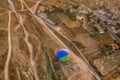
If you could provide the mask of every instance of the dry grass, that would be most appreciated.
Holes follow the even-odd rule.
[[[96,0],[79,0],[79,2],[92,9],[95,9],[96,7]]]
[[[48,0],[43,2],[47,3],[46,4],[58,6],[59,7],[64,5],[62,4],[64,4],[68,1],[66,0],[59,1],[55,0]]]
[[[16,10],[20,10],[21,8],[21,1],[19,0],[13,0]]]
[[[0,0],[0,8],[7,9],[8,9],[8,5],[7,0]]]
[[[28,0],[24,0],[25,2],[28,6],[29,7],[31,7],[35,5],[36,3],[37,2],[33,2]]]
[[[5,10],[3,9],[0,9],[0,15],[8,11]]]
[[[0,30],[0,80],[3,80],[3,72],[5,63],[7,56],[7,52],[8,48],[7,45],[8,47],[7,40],[7,31],[4,30]]]
[[[98,35],[101,43],[104,44],[108,45],[106,44],[110,45],[108,44],[113,44],[114,42],[114,41],[111,36],[107,33],[102,34]]]
[[[8,14],[3,14],[5,15],[0,16],[0,28],[6,28],[7,30],[8,20]]]
[[[77,38],[74,38],[75,40],[80,42],[81,44],[87,48],[91,48],[91,46],[94,47],[97,43],[98,42],[93,39],[87,34],[81,34],[83,33],[79,34],[75,37]]]
[[[63,14],[59,14],[58,16],[62,22],[63,23],[69,28],[73,28],[81,26],[80,25],[79,21],[73,21],[69,18],[67,18],[69,17]]]

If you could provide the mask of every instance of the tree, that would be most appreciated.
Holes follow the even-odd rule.
[[[120,41],[116,40],[114,40],[114,43],[118,44],[120,47]]]
[[[117,23],[116,26],[120,28],[120,23]]]
[[[77,5],[73,5],[74,10],[75,9],[79,8],[79,4],[75,4]]]
[[[116,33],[116,34],[120,39],[120,33]]]
[[[112,50],[112,46],[110,45],[104,45],[102,48],[103,50],[108,51]]]

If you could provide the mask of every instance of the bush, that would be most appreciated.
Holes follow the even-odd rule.
[[[120,41],[115,40],[114,43],[118,44],[120,47]]]
[[[96,31],[94,32],[98,32],[98,29],[95,27],[92,28]]]
[[[112,46],[110,45],[104,45],[104,46],[106,49],[111,50],[112,48]]]
[[[120,28],[120,23],[117,23],[116,26]]]
[[[72,13],[67,13],[67,15],[71,20],[75,21],[76,20],[76,16]]]
[[[116,34],[120,39],[120,33],[116,33]]]
[[[73,5],[74,10],[75,9],[79,8],[79,4],[75,4],[77,5]]]

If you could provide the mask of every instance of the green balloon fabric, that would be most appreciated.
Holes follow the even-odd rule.
[[[61,61],[62,62],[67,62],[69,59],[69,51],[66,49],[62,49],[58,50],[56,55],[57,59]]]

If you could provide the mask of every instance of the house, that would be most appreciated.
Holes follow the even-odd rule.
[[[93,14],[96,18],[102,20],[103,21],[107,21],[108,19],[108,17],[98,12],[99,11],[94,11]]]
[[[113,25],[112,27],[111,27],[113,32],[115,33],[119,33],[118,32]]]
[[[80,19],[80,21],[85,19],[86,18],[82,15],[79,15],[79,13],[76,17],[79,21]]]

